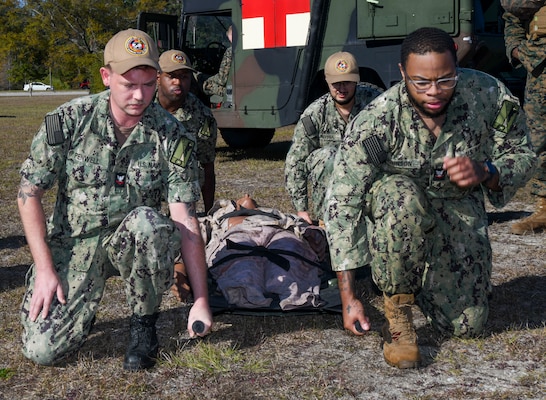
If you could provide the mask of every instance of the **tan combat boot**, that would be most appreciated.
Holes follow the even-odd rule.
[[[383,327],[383,348],[385,361],[392,366],[400,368],[419,368],[421,359],[417,342],[417,336],[413,324],[411,306],[414,302],[414,294],[400,294],[388,296],[384,293],[385,314],[387,321]]]
[[[528,217],[525,218],[520,221],[513,224],[511,230],[513,234],[521,235],[530,234],[535,232],[539,232],[546,229],[546,197],[541,197],[538,202],[536,211]]]

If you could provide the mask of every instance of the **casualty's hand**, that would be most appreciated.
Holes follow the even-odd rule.
[[[297,214],[297,216],[301,218],[311,225],[313,224],[313,223],[308,212],[306,211],[298,211]]]
[[[212,319],[212,314],[209,305],[205,302],[198,299],[191,308],[188,318],[188,323],[187,328],[191,338],[198,336],[206,336],[210,331],[212,327],[213,320]],[[196,321],[203,322],[204,328],[202,332],[194,332],[193,328]]]
[[[29,317],[31,321],[35,322],[40,312],[42,319],[47,318],[51,304],[55,295],[57,296],[57,300],[62,304],[66,304],[66,301],[60,280],[57,274],[53,269],[48,268],[38,269],[37,267],[32,297],[30,302]]]
[[[188,277],[185,266],[182,262],[177,262],[174,266],[174,283],[171,287],[171,292],[178,300],[182,302],[186,302],[192,293]]]
[[[461,188],[470,188],[478,185],[487,179],[488,175],[484,168],[482,163],[473,160],[467,157],[444,157],[443,169],[446,170],[450,180],[452,182]]]

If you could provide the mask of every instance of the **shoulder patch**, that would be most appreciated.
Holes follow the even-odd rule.
[[[51,115],[46,115],[45,119],[45,123],[47,138],[47,143],[51,146],[56,146],[62,144],[64,141],[64,135],[62,129],[61,117],[60,114],[49,114]]]
[[[202,128],[200,132],[202,137],[211,137],[211,135],[210,122],[208,118],[205,118]]]
[[[515,121],[518,115],[519,109],[519,105],[511,101],[504,100],[500,110],[495,119],[493,124],[493,128],[504,133],[508,133]]]
[[[378,167],[387,160],[387,154],[382,145],[381,141],[377,135],[373,135],[363,140],[363,145],[366,152],[372,164],[376,167]]]
[[[181,137],[178,142],[175,150],[171,157],[170,162],[181,167],[186,167],[191,157],[191,153],[193,152],[195,146],[195,142],[189,138],[185,137]]]
[[[302,123],[309,138],[310,137],[315,136],[317,132],[317,130],[310,116],[305,116],[301,118]]]

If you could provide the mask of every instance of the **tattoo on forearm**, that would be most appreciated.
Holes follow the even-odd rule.
[[[20,185],[18,193],[18,198],[21,199],[23,204],[25,204],[27,199],[29,198],[36,197],[40,197],[43,191],[43,190],[32,184],[27,180],[26,179],[22,179]]]
[[[342,271],[344,272],[338,272],[337,276],[339,283],[340,281],[339,290],[342,292],[346,292],[351,290],[352,289],[353,281],[351,277],[347,271]]]

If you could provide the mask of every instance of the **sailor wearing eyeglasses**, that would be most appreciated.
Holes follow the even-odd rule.
[[[358,336],[370,328],[370,321],[354,289],[355,268],[370,263],[375,284],[384,294],[386,324],[382,328],[384,358],[388,364],[400,368],[414,368],[420,365],[421,358],[410,307],[416,303],[436,330],[446,336],[471,337],[483,332],[488,315],[492,258],[487,229],[488,222],[484,204],[486,196],[495,207],[503,206],[531,177],[537,160],[530,146],[523,113],[517,100],[500,81],[482,72],[457,68],[456,46],[449,34],[436,28],[421,28],[409,35],[402,44],[400,69],[403,79],[364,108],[350,124],[335,159],[331,182],[326,195],[324,220],[328,235],[332,265],[337,274],[343,308],[343,326]]]

